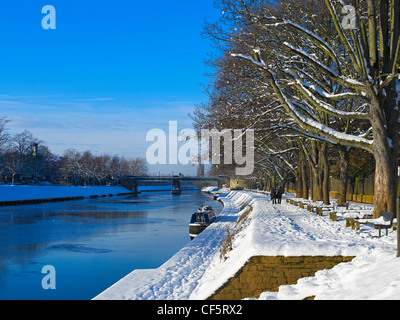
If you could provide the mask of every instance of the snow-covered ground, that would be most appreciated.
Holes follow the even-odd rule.
[[[219,215],[218,220],[211,225],[186,246],[182,249],[163,265],[156,269],[142,270],[135,270],[93,299],[101,300],[108,299],[126,300],[124,299],[143,300],[165,300],[170,299],[174,300],[185,299],[189,299],[190,295],[196,287],[206,271],[214,257],[218,254],[221,241],[225,236],[226,228],[231,225],[236,221],[240,214],[236,202],[229,199],[225,201],[223,212]]]
[[[94,195],[106,195],[111,194],[115,195],[119,193],[126,193],[130,191],[123,187],[92,186],[85,187],[67,186],[48,186],[26,185],[17,185],[13,186],[9,185],[0,185],[0,201],[14,201],[21,200],[44,199],[55,198],[72,197],[81,196],[88,197]]]
[[[208,186],[210,187],[203,187],[201,190],[201,191],[206,193],[210,193],[218,191],[218,187],[212,186]]]
[[[344,220],[336,222],[331,221],[326,215],[322,217],[285,203],[273,205],[268,197],[256,193],[240,192],[232,192],[224,201],[225,207],[218,220],[158,269],[144,270],[135,270],[95,298],[96,299],[206,299],[239,270],[251,256],[259,255],[272,256],[314,256],[318,255],[333,256],[357,256],[352,262],[340,264],[331,269],[317,272],[315,276],[300,279],[296,285],[281,286],[278,292],[264,292],[259,299],[302,299],[308,296],[316,296],[316,299],[400,299],[400,258],[396,258],[396,232],[390,230],[388,236],[377,238],[377,230],[364,225],[357,231],[346,228]],[[238,217],[249,208],[242,204],[247,204],[253,207],[248,224],[236,235],[233,246],[225,261],[221,260],[219,253],[220,245],[226,234],[227,226],[234,230]]]

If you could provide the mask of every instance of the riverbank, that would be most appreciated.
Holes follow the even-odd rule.
[[[258,299],[302,299],[313,296],[317,299],[400,299],[400,259],[396,258],[396,232],[390,231],[387,237],[377,238],[375,229],[364,226],[361,230],[357,231],[346,228],[344,221],[333,222],[326,216],[321,217],[300,208],[288,205],[284,202],[280,205],[273,205],[268,197],[259,194],[242,192],[234,192],[222,200],[225,206],[217,221],[159,268],[147,270],[135,270],[93,299],[165,299],[184,300],[191,299],[202,300],[208,298],[232,278],[254,256],[277,257],[324,256],[331,257],[340,256],[355,257],[351,262],[341,263],[330,269],[316,272],[314,276],[301,278],[296,284],[280,286],[277,292],[262,292]],[[229,250],[220,253],[229,228],[230,237]],[[246,213],[246,218],[238,219]]]
[[[170,259],[157,269],[135,270],[106,290],[94,298],[94,300],[183,300],[188,299],[209,267],[214,257],[218,254],[222,239],[224,239],[226,233],[226,229],[234,224],[240,216],[241,212],[239,208],[239,203],[228,198],[221,198],[224,206],[216,221],[178,252]]]
[[[134,192],[122,186],[74,186],[52,185],[47,185],[43,186],[39,185],[0,185],[0,206],[9,206],[44,203],[51,202],[68,201],[79,200],[90,197],[99,197],[116,196],[134,194]],[[172,190],[170,185],[166,185],[156,186],[150,185],[148,186],[138,186],[138,193],[149,192],[163,192]],[[184,190],[197,190],[200,188],[192,187],[184,188]]]
[[[89,197],[114,196],[132,193],[131,191],[123,187],[93,186],[82,187],[78,186],[60,186],[56,185],[48,186],[24,185],[17,185],[13,186],[3,185],[0,188],[0,206],[7,206],[53,202],[83,199]]]

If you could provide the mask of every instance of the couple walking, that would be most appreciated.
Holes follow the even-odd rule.
[[[282,188],[280,185],[276,191],[275,187],[271,187],[270,192],[271,200],[273,204],[281,204],[281,200],[283,192]]]

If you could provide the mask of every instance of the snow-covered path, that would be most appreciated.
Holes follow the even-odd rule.
[[[190,299],[205,299],[213,293],[242,267],[250,257],[259,255],[266,256],[358,256],[349,265],[353,265],[352,269],[354,277],[360,279],[356,265],[366,265],[366,259],[372,268],[380,270],[379,261],[389,260],[393,262],[393,266],[389,271],[400,268],[400,260],[395,259],[396,245],[396,232],[390,231],[388,237],[376,238],[377,230],[364,226],[359,232],[345,226],[345,221],[333,222],[326,216],[321,217],[307,211],[286,203],[273,205],[269,199],[262,195],[252,194],[252,204],[254,208],[250,223],[246,229],[237,236],[227,261],[223,262],[216,257],[192,294]],[[307,296],[314,295],[321,291],[326,292],[326,283],[343,284],[342,278],[350,283],[348,276],[350,270],[342,264],[326,272],[331,275],[331,280],[322,272],[324,280],[320,282],[312,278],[319,285],[303,285],[308,290],[293,289],[294,286],[282,286],[290,289],[282,289],[284,293],[268,293],[262,295],[262,299],[301,299]],[[396,283],[396,279],[382,279],[383,284],[387,281]],[[335,287],[336,291],[342,293],[347,290]],[[347,286],[349,296],[354,288]],[[344,272],[337,272],[338,268]],[[329,294],[323,298],[330,298]],[[335,299],[335,294],[331,298]]]
[[[272,205],[270,201],[261,199],[258,202],[259,210],[257,210],[255,218],[258,222],[253,232],[254,240],[259,249],[270,255],[284,255],[288,256],[311,255],[356,255],[373,247],[381,247],[387,249],[394,249],[396,243],[392,237],[388,237],[376,238],[377,230],[369,228],[362,228],[359,232],[346,227],[344,221],[338,222],[331,221],[326,215],[321,217],[304,209],[285,203],[278,205]]]
[[[332,269],[318,272],[315,277],[301,279],[298,286],[281,286],[282,290],[277,293],[266,293],[261,295],[261,299],[300,299],[305,296],[319,294],[326,299],[333,298],[339,294],[346,297],[345,291],[354,299],[355,283],[348,280],[350,275],[357,279],[369,279],[370,282],[364,281],[357,283],[358,291],[363,298],[370,297],[365,291],[370,292],[371,280],[363,274],[373,274],[376,280],[373,284],[382,283],[381,291],[375,287],[375,292],[380,292],[382,298],[386,296],[385,286],[390,286],[390,293],[396,292],[400,300],[400,274],[395,278],[386,278],[385,274],[395,274],[395,270],[400,270],[400,259],[395,259],[396,245],[396,232],[390,231],[387,237],[378,238],[376,229],[364,227],[358,232],[345,227],[345,221],[333,222],[326,216],[322,217],[286,203],[273,205],[267,196],[254,193],[232,192],[229,198],[224,199],[224,209],[218,220],[158,269],[148,270],[136,270],[99,295],[94,299],[206,299],[212,294],[241,268],[250,257],[258,255],[271,256],[357,256],[352,262],[339,265]],[[239,216],[248,209],[249,204],[253,207],[246,227],[236,234],[233,243],[233,248],[228,254],[226,260],[221,260],[219,253],[221,243],[225,236],[227,227],[234,229]],[[386,270],[378,275],[367,268]],[[383,266],[379,265],[383,261],[387,263]],[[385,277],[379,280],[379,275]],[[347,279],[344,283],[341,279]]]

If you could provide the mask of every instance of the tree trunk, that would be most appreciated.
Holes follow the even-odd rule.
[[[301,160],[299,164],[301,170],[302,186],[302,198],[304,199],[308,199],[309,195],[308,180],[307,171],[306,160],[304,157],[303,151],[301,151]]]
[[[331,204],[330,203],[329,194],[329,188],[330,176],[329,178],[330,172],[329,163],[327,155],[327,143],[323,143],[321,148],[320,151],[320,155],[322,170],[322,187],[324,204],[327,205]]]
[[[315,201],[315,187],[314,187],[316,183],[315,180],[315,176],[314,169],[313,165],[311,160],[310,162],[310,157],[308,157],[309,173],[310,179],[309,183],[309,187],[311,199],[313,201]]]
[[[328,165],[324,165],[324,169],[323,186],[323,192],[324,204],[329,206],[330,202],[329,188],[330,184],[330,178],[329,173],[330,175],[329,165],[327,164]],[[328,164],[328,161],[327,162]]]
[[[296,196],[297,198],[301,198],[302,194],[303,185],[302,184],[302,180],[301,169],[299,166],[295,176],[296,190]]]
[[[342,146],[340,147],[339,148],[339,157],[340,155],[339,164],[340,168],[339,185],[338,201],[338,205],[344,205],[346,201],[348,180],[349,160],[349,152],[347,148],[348,147]]]
[[[393,131],[393,127],[389,130],[385,127],[384,114],[384,109],[376,103],[371,106],[372,122],[374,133],[374,137],[373,154],[376,162],[375,179],[375,195],[374,218],[380,217],[382,211],[396,213],[396,203],[398,179],[398,131],[397,134],[388,139],[388,132]],[[381,106],[386,103],[381,101]],[[397,129],[398,130],[398,126],[396,123]]]
[[[374,132],[374,140],[373,153],[376,161],[375,184],[375,197],[374,218],[380,217],[382,211],[386,211],[396,213],[396,202],[398,183],[398,176],[399,126],[398,120],[399,116],[399,104],[397,101],[396,80],[392,80],[378,96],[378,99],[371,103],[371,121]],[[382,73],[386,75],[391,73],[395,74],[397,69],[400,31],[400,3],[397,1],[381,1],[380,5],[381,29],[381,36],[383,45],[381,49],[382,62]],[[385,81],[384,75],[380,80]]]
[[[304,176],[305,172],[304,173],[303,166],[305,165],[305,161],[303,152],[300,148],[298,155],[298,164],[297,171],[295,176],[296,182],[296,197],[299,198],[304,198],[304,191],[307,186],[308,185],[304,184],[306,180],[306,177]],[[308,191],[306,197],[308,198]]]
[[[394,174],[397,178],[397,169],[395,173],[390,162],[390,157],[386,157],[381,154],[375,157],[376,162],[375,181],[375,197],[374,218],[377,218],[381,216],[381,212],[384,211],[396,213],[396,201],[397,189],[394,185],[394,180],[393,178]]]
[[[305,167],[303,167],[302,170],[302,198],[308,200],[309,196],[309,189],[308,182],[307,171]]]
[[[322,180],[323,172],[321,169],[321,165],[319,148],[319,144],[315,141],[311,141],[311,152],[310,156],[311,160],[310,170],[312,175],[313,183],[312,201],[319,201],[323,199],[322,186]]]
[[[320,201],[323,199],[322,184],[322,179],[321,181],[322,176],[320,174],[318,166],[317,168],[313,168],[312,173],[313,171],[313,202]]]
[[[282,189],[285,190],[289,175],[289,172],[286,172],[282,181],[281,184]]]

